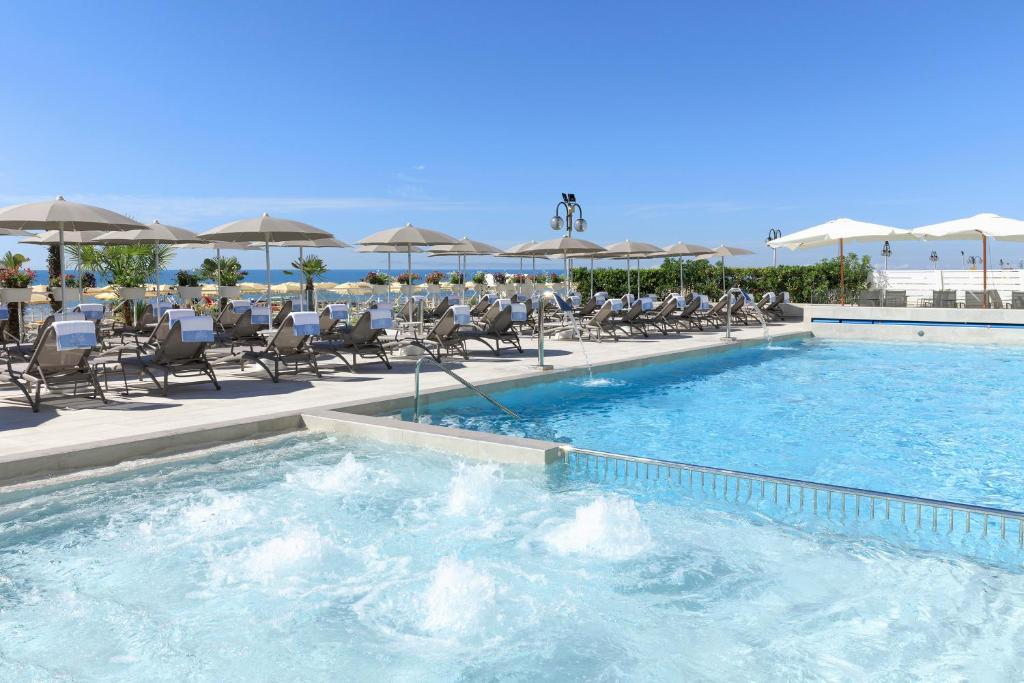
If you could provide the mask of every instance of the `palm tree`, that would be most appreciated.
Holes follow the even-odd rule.
[[[20,270],[21,266],[30,260],[22,254],[8,251],[0,258],[0,269],[11,270]]]
[[[305,280],[306,306],[306,310],[314,310],[314,279],[319,278],[326,274],[328,269],[324,261],[318,256],[309,256],[292,262],[291,266],[303,276]],[[294,271],[283,271],[288,275],[292,275]]]

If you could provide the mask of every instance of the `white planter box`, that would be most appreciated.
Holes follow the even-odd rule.
[[[238,286],[220,286],[218,290],[220,298],[237,299],[241,296],[241,288]]]
[[[198,299],[202,297],[202,287],[194,286],[179,286],[177,289],[177,297],[183,300],[187,300]]]
[[[145,296],[145,289],[141,287],[116,287],[115,290],[119,299],[136,301],[143,300]]]
[[[66,303],[77,303],[80,301],[81,297],[77,289],[67,288],[63,292],[66,296]],[[62,297],[62,291],[59,287],[51,288],[50,294],[55,302],[63,302],[65,301]]]
[[[372,285],[372,289],[373,295],[378,297],[387,295],[389,291],[389,285]]]
[[[6,304],[17,303],[28,303],[31,299],[31,288],[0,288],[0,303]]]

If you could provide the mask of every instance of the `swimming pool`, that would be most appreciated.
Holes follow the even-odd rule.
[[[808,340],[744,348],[718,354],[598,374],[596,381],[573,379],[496,392],[494,396],[521,414],[523,421],[510,418],[480,399],[470,398],[430,404],[428,419],[442,425],[566,442],[589,448],[905,494],[1016,509],[1024,508],[1024,461],[1018,436],[1024,432],[1024,351],[979,347]]]
[[[518,680],[773,680],[803,678],[1019,679],[1024,671],[1024,575],[953,556],[923,553],[875,541],[805,532],[651,491],[618,490],[567,478],[563,470],[475,464],[427,451],[395,451],[393,447],[320,435],[298,435],[218,450],[204,459],[137,470],[60,487],[0,494],[0,670],[5,681],[74,680],[492,680],[500,676]]]

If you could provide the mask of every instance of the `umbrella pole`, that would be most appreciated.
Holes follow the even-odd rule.
[[[724,256],[722,256],[721,259],[722,276],[722,280],[723,294],[726,289],[726,278],[725,267]]]
[[[629,257],[626,258],[627,272],[627,287],[626,294],[631,294],[631,280],[630,265],[630,261]]]
[[[844,266],[845,262],[844,253],[844,241],[841,237],[839,241],[840,255],[840,305],[845,305],[845,270]]]
[[[590,296],[593,297],[594,295],[594,258],[595,257],[591,256],[590,261]]]
[[[64,222],[59,222],[59,229],[60,255],[60,274],[61,296],[61,301],[60,312],[63,312],[66,304],[65,278],[65,258],[64,227]]]
[[[389,252],[387,255],[387,288],[386,300],[389,307],[391,302],[390,297],[390,283],[392,267],[391,264],[391,255]]]
[[[160,314],[160,285],[161,277],[159,259],[159,242],[154,244],[154,264],[156,272],[156,303],[154,312],[159,320]]]
[[[683,259],[681,255],[679,258],[679,294],[682,295],[683,293]]]
[[[269,323],[269,331],[273,331],[273,314],[271,300],[271,280],[270,269],[269,246],[269,235],[265,235],[265,254],[266,276],[266,285],[267,305],[269,313],[268,321]]]
[[[300,310],[305,310],[305,283],[303,282],[301,286],[302,288],[302,293],[300,296]],[[301,263],[303,259],[304,252],[303,247],[299,246],[299,262]]]
[[[411,256],[411,245],[409,245],[407,253],[407,268],[408,266],[407,283],[406,285],[407,289],[406,294],[407,300],[411,300],[412,286]]]
[[[982,252],[983,274],[983,308],[989,308],[987,281],[987,260],[988,256],[987,247],[987,236],[982,232]]]

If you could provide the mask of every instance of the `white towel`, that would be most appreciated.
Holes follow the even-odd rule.
[[[700,301],[700,310],[710,310],[711,306],[708,296],[704,294],[698,294]]]
[[[298,336],[314,336],[319,334],[320,329],[319,322],[319,318],[316,312],[310,311],[292,312],[289,316],[292,320],[295,333]]]
[[[768,301],[771,305],[776,303],[776,296],[774,292],[769,292],[767,293]]]
[[[79,303],[73,310],[76,312],[81,312],[85,317],[85,319],[93,321],[101,320],[104,313],[104,304],[88,303]]]
[[[499,307],[499,310],[503,310],[508,307],[512,305],[511,299],[505,298],[497,299],[495,303],[497,303]]]
[[[451,307],[456,324],[461,325],[470,324],[471,321],[470,310],[469,306],[463,305],[457,305]]]
[[[644,297],[640,299],[641,306],[641,310],[645,311],[649,311],[653,309],[654,303],[652,299],[648,297]]]
[[[189,307],[184,309],[171,309],[166,312],[168,318],[171,322],[185,318],[195,317],[195,311]]]
[[[446,297],[449,306],[460,305],[461,301],[460,297],[452,295]]]
[[[596,302],[599,306],[603,304],[608,297],[608,293],[604,291],[600,291],[595,293],[594,297],[595,297]]]
[[[527,320],[527,312],[526,305],[522,303],[511,304],[511,320],[514,322],[523,322]]]
[[[790,302],[790,296],[788,291],[783,291],[782,294],[783,299],[782,303],[787,304],[791,303]]]
[[[227,305],[232,308],[233,311],[240,314],[250,309],[251,305],[250,300],[230,300]]]
[[[212,343],[214,340],[213,321],[212,317],[204,315],[199,316],[193,315],[172,319],[171,323],[172,327],[176,325],[181,328],[181,337],[183,342],[194,343]]]
[[[609,304],[613,312],[618,312],[622,310],[624,305],[623,301],[620,299],[610,299],[605,303]]]
[[[82,320],[66,320],[62,321],[55,321],[52,326],[55,332],[57,349],[61,351],[84,349],[90,349],[96,345],[96,327],[94,321]]]
[[[329,304],[327,307],[329,316],[331,320],[349,320],[349,308],[347,304]]]
[[[371,329],[386,329],[392,327],[392,315],[390,309],[382,308],[369,309],[370,317]]]
[[[635,296],[628,293],[623,296],[623,302],[631,306],[635,301]]]
[[[250,306],[251,316],[251,320],[253,324],[262,325],[269,325],[271,318],[271,310],[270,306],[264,305]]]
[[[84,313],[76,311],[67,311],[63,312],[54,313],[54,321],[81,321],[86,320]]]
[[[578,295],[570,295],[569,299],[573,306],[576,307],[580,306],[582,302],[582,298]]]

